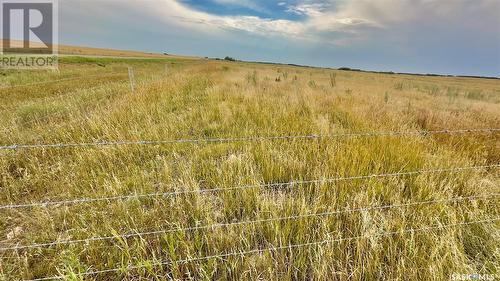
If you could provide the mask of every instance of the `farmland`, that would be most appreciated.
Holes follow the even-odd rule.
[[[500,267],[500,205],[497,199],[500,191],[500,80],[488,79],[381,74],[289,66],[169,57],[133,58],[89,58],[73,56],[60,59],[60,71],[1,71],[0,84],[0,280],[56,278],[67,280],[185,280],[449,280],[453,274],[497,274]],[[133,67],[136,88],[131,91],[127,68]]]

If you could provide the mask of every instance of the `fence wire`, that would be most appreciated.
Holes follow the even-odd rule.
[[[83,239],[54,241],[43,243],[38,243],[27,245],[16,245],[16,246],[0,248],[0,251],[25,250],[27,249],[42,248],[54,246],[76,244],[87,244],[92,242],[134,238],[135,237],[143,238],[145,236],[157,236],[169,233],[194,231],[199,230],[213,230],[217,228],[222,228],[238,226],[290,220],[297,220],[305,218],[322,217],[334,216],[347,213],[364,212],[412,207],[425,205],[454,203],[464,201],[497,200],[500,193],[465,197],[460,197],[438,200],[431,200],[409,203],[388,205],[370,206],[358,208],[345,208],[326,212],[306,214],[256,220],[251,220],[228,223],[221,223],[199,226],[194,226],[183,228],[177,228],[145,232],[138,232],[118,235],[94,237]]]
[[[200,257],[196,257],[169,261],[154,261],[146,264],[132,265],[121,267],[102,270],[90,271],[81,273],[77,273],[72,276],[84,277],[109,273],[126,273],[133,270],[145,268],[150,266],[157,267],[174,264],[183,264],[215,259],[224,259],[232,257],[238,257],[243,258],[249,255],[262,254],[266,252],[273,252],[286,250],[290,250],[315,246],[321,246],[329,244],[347,242],[379,237],[387,237],[397,235],[413,234],[417,235],[433,231],[446,229],[456,227],[461,227],[479,224],[490,224],[500,221],[500,218],[492,218],[494,219],[489,219],[450,224],[430,226],[419,228],[404,229],[404,230],[384,232],[372,235],[361,235],[357,236],[331,239],[327,239],[322,241],[310,242],[300,244],[282,245],[243,251],[242,250]],[[59,276],[48,277],[25,280],[26,281],[37,281],[61,279],[66,279],[70,276],[61,275]]]
[[[161,197],[169,197],[193,194],[213,193],[217,192],[242,190],[262,188],[270,188],[289,187],[306,184],[321,184],[348,181],[392,177],[408,176],[421,174],[438,173],[456,173],[470,170],[493,169],[499,168],[500,164],[491,165],[464,167],[460,167],[440,169],[433,169],[405,172],[401,172],[355,176],[319,179],[313,180],[302,180],[279,183],[275,183],[248,185],[238,186],[226,188],[220,188],[178,191],[127,195],[121,195],[105,197],[83,198],[53,201],[38,202],[19,204],[1,205],[0,210],[42,207],[75,205],[80,204],[117,201],[122,201],[132,199],[139,199]]]
[[[297,135],[275,136],[258,136],[234,138],[217,138],[195,139],[152,140],[137,140],[107,141],[72,143],[54,143],[50,144],[46,143],[32,144],[13,144],[0,146],[0,150],[9,150],[32,149],[41,148],[45,149],[54,148],[74,148],[114,146],[133,145],[155,145],[178,144],[220,143],[242,142],[261,141],[284,140],[311,139],[353,138],[360,137],[375,137],[380,136],[391,137],[414,136],[418,135],[423,136],[441,134],[463,134],[486,133],[492,133],[499,132],[500,128],[485,128],[481,129],[440,130],[420,131],[405,131],[383,132],[373,132],[351,133],[323,135]]]

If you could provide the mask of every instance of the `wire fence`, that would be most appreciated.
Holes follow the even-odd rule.
[[[127,273],[133,270],[140,269],[152,266],[158,267],[175,264],[184,264],[215,259],[224,259],[232,257],[237,257],[242,258],[249,255],[262,254],[266,252],[273,252],[303,248],[307,248],[315,246],[321,246],[336,243],[364,240],[364,239],[388,237],[398,235],[413,234],[417,235],[434,231],[462,227],[479,224],[491,224],[500,221],[500,218],[487,219],[450,224],[438,225],[384,232],[371,235],[363,235],[323,240],[319,241],[296,244],[284,245],[248,250],[229,252],[200,257],[189,258],[177,260],[155,261],[140,264],[114,268],[77,273],[72,276],[84,277],[102,274],[113,273]],[[70,276],[61,275],[27,280],[25,281],[38,281],[59,279],[68,279]]]
[[[199,230],[213,230],[217,228],[223,228],[246,225],[252,225],[264,223],[304,219],[306,218],[334,216],[342,214],[360,212],[368,212],[372,211],[405,208],[427,205],[455,203],[465,201],[494,200],[498,200],[499,193],[492,193],[492,194],[463,197],[458,197],[446,199],[439,199],[399,204],[372,206],[368,206],[357,208],[344,208],[325,212],[295,215],[282,217],[243,221],[228,223],[219,223],[200,226],[193,226],[182,228],[177,228],[144,232],[137,232],[126,234],[121,234],[110,236],[104,236],[87,238],[83,239],[55,241],[25,245],[19,245],[0,248],[0,251],[25,250],[27,249],[42,248],[54,246],[76,244],[87,244],[92,242],[134,238],[134,237],[157,236],[169,233],[194,231]]]
[[[21,88],[47,84],[64,82],[82,80],[90,78],[106,78],[118,76],[124,76],[124,79],[129,79],[129,75],[127,71],[120,72],[113,72],[103,73],[88,75],[80,75],[76,76],[57,79],[54,79],[23,84],[11,85],[6,85],[0,86],[0,90],[9,89]],[[149,74],[149,71],[145,72],[145,73]],[[165,74],[163,71],[161,74]]]
[[[142,238],[146,236],[158,236],[169,233],[203,230],[210,230],[248,225],[314,218],[322,218],[350,213],[397,209],[436,204],[449,204],[470,201],[495,201],[499,199],[500,193],[490,193],[490,194],[440,199],[385,205],[373,205],[356,208],[344,208],[328,211],[258,219],[163,229],[144,232],[137,232],[77,239],[58,240],[31,244],[0,247],[0,252],[47,248],[56,246],[93,243],[93,242],[135,238]],[[313,135],[252,136],[246,137],[156,140],[128,140],[58,143],[13,144],[0,146],[0,150],[13,151],[28,149],[91,148],[117,146],[221,143],[251,142],[285,140],[312,140],[342,138],[397,137],[414,136],[475,134],[500,132],[500,128],[482,128],[476,129],[413,131],[367,132],[344,133],[327,135]],[[499,168],[500,164],[478,166],[430,169],[413,171],[338,177],[309,180],[296,180],[278,183],[269,183],[207,189],[199,189],[152,193],[68,199],[5,205],[0,205],[0,210],[14,210],[26,208],[41,208],[138,199],[169,197],[193,194],[200,194],[254,189],[261,188],[272,188],[291,187],[310,184],[323,184],[348,181],[442,173],[456,173],[468,171]],[[376,233],[378,234],[335,238],[298,244],[279,245],[247,250],[238,250],[211,255],[174,260],[156,261],[147,264],[140,264],[100,270],[92,270],[75,274],[79,277],[83,277],[109,273],[124,273],[150,266],[157,267],[173,264],[184,264],[214,259],[239,258],[250,255],[318,246],[329,244],[363,240],[371,238],[410,234],[419,234],[451,228],[468,226],[476,224],[497,223],[500,218],[493,218],[452,224],[437,225]],[[9,89],[99,77],[104,78],[103,74],[72,77],[26,84],[0,87],[0,90]],[[70,276],[61,275],[27,280],[31,281],[61,279],[65,279]],[[107,76],[126,76],[126,73],[115,73]],[[32,122],[42,121],[37,119]]]
[[[249,185],[238,186],[225,188],[202,189],[165,192],[160,192],[143,194],[123,195],[111,196],[107,197],[81,198],[65,200],[39,202],[20,204],[1,205],[0,210],[17,209],[26,208],[63,206],[103,202],[120,201],[135,199],[139,199],[178,196],[192,194],[215,193],[215,192],[232,191],[253,189],[262,188],[270,188],[289,187],[307,184],[322,184],[346,181],[359,180],[363,180],[379,178],[407,176],[434,173],[451,173],[462,172],[471,170],[492,169],[500,168],[500,164],[492,165],[448,168],[444,169],[431,169],[405,172],[401,172],[355,176],[317,179],[313,180],[301,180],[286,182]]]
[[[500,131],[500,128],[485,128],[482,129],[439,130],[415,131],[372,132],[350,133],[323,135],[297,135],[275,136],[260,136],[229,138],[184,139],[164,140],[138,140],[130,141],[126,140],[120,141],[105,141],[93,142],[71,143],[55,143],[51,144],[47,143],[31,144],[13,144],[0,146],[0,150],[10,150],[33,149],[66,148],[115,146],[132,145],[155,145],[178,144],[222,143],[243,142],[261,141],[290,140],[307,139],[305,140],[318,139],[347,138],[366,137],[392,137],[415,136],[423,136],[441,134],[465,134],[488,133],[495,133]]]

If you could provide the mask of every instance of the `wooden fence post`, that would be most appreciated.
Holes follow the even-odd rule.
[[[135,90],[135,81],[134,72],[132,67],[128,67],[128,72],[130,84],[131,91],[134,92]]]

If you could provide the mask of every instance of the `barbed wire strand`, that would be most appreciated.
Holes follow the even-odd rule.
[[[462,227],[476,224],[493,223],[500,221],[500,218],[492,218],[494,219],[489,219],[450,224],[407,229],[387,232],[371,235],[363,235],[343,238],[329,239],[321,241],[312,242],[279,246],[272,246],[270,247],[245,251],[237,251],[201,257],[189,258],[171,261],[159,261],[150,263],[147,265],[133,265],[125,267],[94,271],[90,271],[82,273],[77,273],[74,275],[82,277],[108,273],[113,273],[128,272],[132,270],[139,269],[149,266],[154,266],[156,267],[173,264],[183,264],[214,259],[222,259],[232,257],[242,257],[255,254],[260,254],[267,252],[289,250],[314,246],[320,246],[328,244],[337,243],[380,237],[392,236],[400,234],[401,235],[412,233],[417,235],[435,230],[440,230],[455,227]],[[58,280],[67,278],[69,276],[56,276],[52,277],[48,277],[25,280],[26,281],[31,281]]]
[[[314,217],[325,217],[348,213],[373,211],[378,210],[383,210],[403,208],[426,205],[454,203],[464,201],[497,200],[500,193],[492,193],[494,194],[481,195],[477,196],[461,197],[437,200],[431,200],[400,204],[372,206],[351,209],[346,208],[325,212],[289,216],[274,218],[269,218],[257,220],[251,220],[228,223],[221,223],[199,226],[194,226],[183,228],[178,228],[145,232],[140,232],[125,234],[110,236],[93,237],[84,239],[70,240],[56,241],[26,245],[20,245],[9,247],[0,248],[0,251],[7,251],[49,247],[53,246],[86,243],[119,239],[127,239],[135,237],[156,236],[169,233],[211,229],[221,228],[245,225],[250,225],[271,222],[291,220],[295,220]]]
[[[410,131],[380,132],[348,133],[342,134],[320,135],[296,135],[274,136],[258,136],[234,138],[217,138],[195,139],[154,140],[120,141],[106,141],[94,142],[72,143],[35,144],[13,144],[0,146],[0,150],[17,150],[21,149],[48,148],[64,148],[87,147],[115,146],[128,145],[154,145],[177,144],[215,143],[243,142],[248,141],[284,140],[303,139],[318,139],[341,138],[367,137],[386,136],[403,136],[441,134],[456,134],[479,133],[490,133],[499,132],[500,128],[485,128],[481,129],[470,129],[450,130]]]
[[[226,188],[220,188],[178,191],[149,193],[141,194],[123,195],[111,196],[107,197],[81,198],[66,200],[40,202],[20,204],[1,205],[0,210],[38,207],[61,206],[73,205],[91,203],[115,201],[134,199],[161,197],[169,197],[193,194],[198,194],[228,191],[262,188],[290,186],[305,184],[331,183],[336,182],[391,177],[407,176],[430,173],[461,172],[471,170],[489,169],[490,168],[495,169],[500,167],[500,163],[495,165],[461,167],[438,169],[433,169],[405,172],[401,172],[355,176],[319,179],[313,180],[302,180],[279,183],[275,183],[248,185],[238,186]]]

